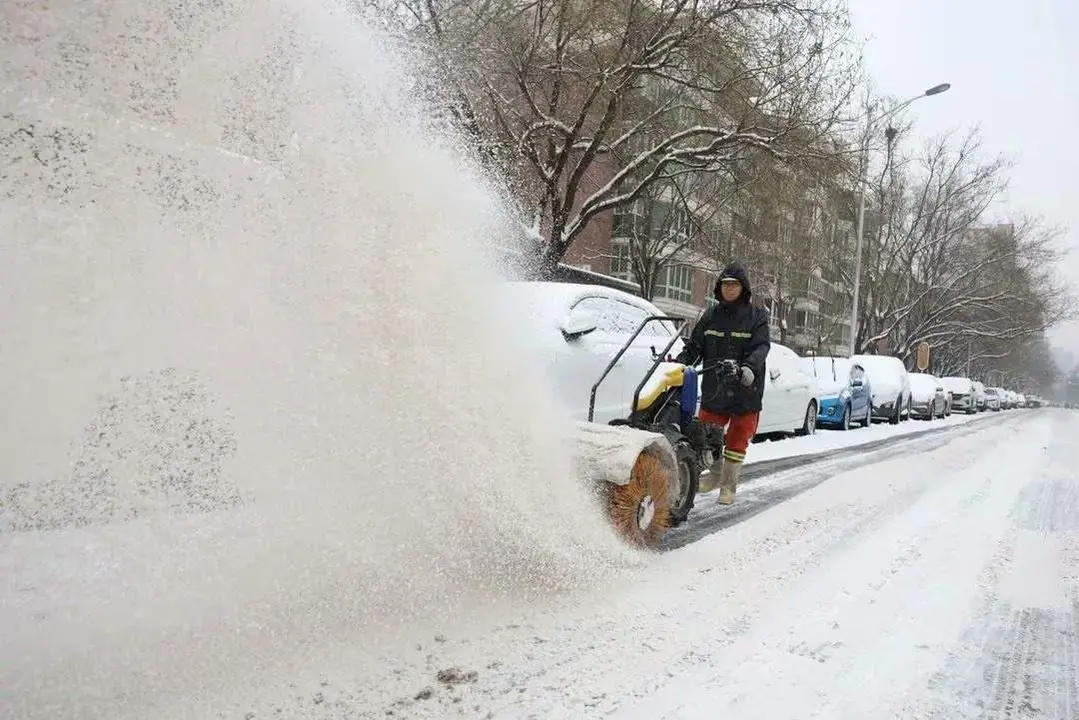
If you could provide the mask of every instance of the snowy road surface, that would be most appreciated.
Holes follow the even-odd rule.
[[[876,423],[867,428],[855,427],[848,431],[843,431],[819,427],[814,435],[802,437],[790,437],[756,443],[751,446],[747,455],[747,465],[862,446],[868,444],[885,442],[911,435],[948,429],[992,418],[999,415],[991,414],[965,415],[954,414],[946,418],[940,418],[929,421],[910,420],[896,425],[885,423]]]
[[[383,659],[378,671],[340,664],[310,688],[297,684],[288,696],[250,707],[254,717],[416,717],[736,719],[875,718],[1047,718],[1069,720],[1079,715],[1079,414],[1061,411],[1017,413],[975,426],[938,446],[900,454],[830,478],[742,522],[653,560],[647,572],[601,594],[550,602],[490,618],[486,628],[446,627],[441,635]]]
[[[718,491],[698,497],[690,516],[691,520],[671,530],[663,539],[662,549],[678,548],[747,519],[795,496],[841,473],[862,470],[868,479],[875,471],[873,466],[883,460],[905,454],[924,453],[1003,420],[1003,415],[980,416],[974,423],[964,417],[964,422],[935,426],[921,430],[905,428],[905,432],[876,437],[868,437],[859,442],[819,447],[802,455],[781,457],[747,464],[739,487],[737,504],[729,507],[717,505],[714,501]],[[803,441],[815,438],[798,438]]]

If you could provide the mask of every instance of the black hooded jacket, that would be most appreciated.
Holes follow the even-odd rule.
[[[719,276],[739,278],[743,292],[733,304],[724,302],[720,293],[720,282],[717,278],[714,293],[719,304],[707,309],[698,321],[677,361],[689,365],[702,360],[705,371],[702,378],[701,407],[719,414],[742,415],[761,411],[765,377],[765,360],[770,349],[769,323],[766,311],[751,305],[751,287],[747,273],[740,265],[731,264]],[[749,388],[737,382],[722,382],[716,370],[709,370],[718,360],[733,359],[741,366],[749,367],[754,372],[754,382]]]

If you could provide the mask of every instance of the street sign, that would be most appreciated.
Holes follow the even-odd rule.
[[[929,368],[930,362],[930,347],[928,343],[923,341],[918,345],[917,354],[917,366],[918,370],[924,372]]]

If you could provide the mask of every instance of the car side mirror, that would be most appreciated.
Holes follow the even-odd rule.
[[[861,379],[851,379],[851,386],[855,388],[863,387],[865,382]]]
[[[564,337],[568,341],[575,340],[596,330],[598,326],[597,321],[592,317],[585,315],[581,315],[568,318],[561,323],[560,329]]]

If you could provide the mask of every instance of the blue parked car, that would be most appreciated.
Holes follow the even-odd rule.
[[[855,423],[867,428],[872,422],[871,390],[868,376],[863,367],[847,358],[833,357],[810,357],[805,359],[809,371],[816,377],[819,389],[817,425],[821,426],[849,430]]]

